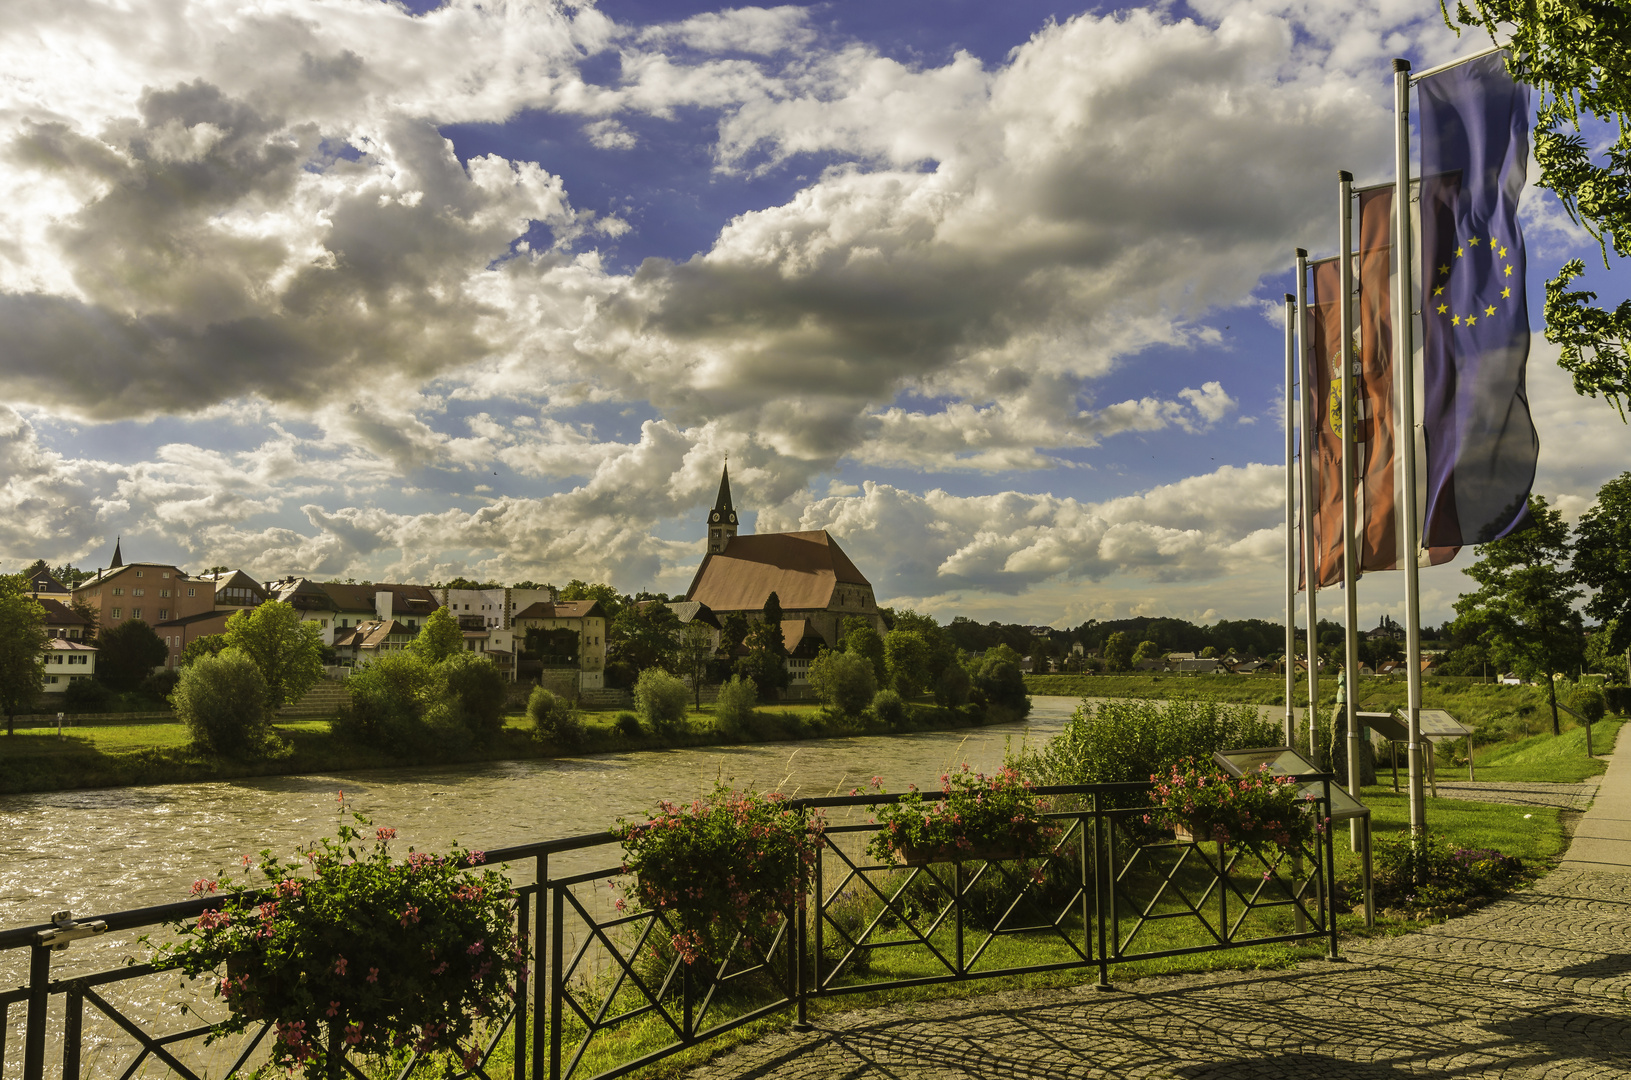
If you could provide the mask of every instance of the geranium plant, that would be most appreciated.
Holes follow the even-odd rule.
[[[978,857],[998,850],[1006,858],[1033,859],[1048,854],[1060,828],[1046,817],[1047,804],[1033,793],[1033,784],[1009,766],[992,775],[974,772],[965,762],[961,770],[941,775],[942,800],[927,800],[914,784],[898,801],[871,805],[870,810],[882,829],[867,846],[868,855],[892,865],[922,857],[946,860]],[[883,794],[881,778],[873,777],[873,790]]]
[[[1308,843],[1329,821],[1317,815],[1315,795],[1303,792],[1294,777],[1272,775],[1265,766],[1242,777],[1232,777],[1209,762],[1193,759],[1174,765],[1168,776],[1151,775],[1156,806],[1145,822],[1186,829],[1197,839],[1224,842],[1273,842],[1283,847]]]
[[[670,944],[686,964],[722,961],[739,934],[752,949],[766,950],[798,895],[800,868],[810,866],[823,839],[823,819],[806,807],[793,805],[780,793],[739,792],[717,783],[711,793],[688,804],[661,802],[656,812],[643,821],[620,820],[614,831],[624,847],[624,878],[613,883],[624,894],[615,902],[618,909],[656,911],[666,923]]]
[[[367,818],[353,813],[354,824],[341,824],[337,839],[323,839],[300,857],[284,860],[262,850],[258,870],[265,883],[253,890],[223,874],[194,884],[194,895],[224,891],[222,906],[175,926],[180,938],[158,948],[154,963],[181,969],[188,977],[215,974],[214,994],[230,1008],[230,1018],[216,1025],[211,1040],[264,1020],[274,1023],[273,1062],[314,1080],[322,1076],[336,1037],[352,1054],[388,1055],[407,1046],[422,1053],[455,1051],[469,1068],[478,1052],[468,1044],[480,1017],[503,1017],[527,966],[513,919],[511,885],[504,873],[480,865],[485,855],[456,846],[445,856],[410,851],[400,862],[389,855],[394,829],[372,827]]]

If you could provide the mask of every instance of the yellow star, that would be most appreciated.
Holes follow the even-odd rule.
[[[1442,314],[1447,313],[1447,305],[1441,303],[1437,308],[1437,313]]]
[[[1441,265],[1438,272],[1442,275],[1448,275],[1450,271],[1450,267],[1446,264],[1447,265]]]
[[[1503,289],[1501,294],[1502,298],[1510,298],[1511,291],[1510,287]]]
[[[1477,317],[1473,315],[1466,316],[1465,322],[1467,326],[1471,326],[1475,324],[1477,320]]]
[[[1485,316],[1493,316],[1497,309],[1493,304],[1485,308]]]
[[[1470,244],[1473,246],[1479,246],[1480,242],[1479,238],[1475,236],[1469,239]]]
[[[1510,265],[1506,265],[1504,269],[1504,276],[1511,276],[1513,269]]]
[[[1499,249],[1498,254],[1500,258],[1504,259],[1507,254],[1507,250],[1504,246]]]
[[[1443,286],[1439,286],[1434,289],[1433,295],[1436,296],[1442,295],[1444,288]]]
[[[1452,325],[1460,325],[1460,316],[1452,316]]]
[[[1456,256],[1459,258],[1464,256],[1464,250],[1461,246],[1456,249]]]

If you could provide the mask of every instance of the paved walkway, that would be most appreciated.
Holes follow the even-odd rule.
[[[1599,789],[1603,777],[1593,777],[1582,783],[1496,782],[1440,781],[1437,785],[1437,795],[1442,798],[1532,806],[1555,807],[1568,810],[1583,811],[1591,805]]]
[[[1347,943],[1348,963],[1311,962],[1281,973],[1241,972],[1142,980],[1106,994],[1086,986],[1059,991],[1013,993],[836,1015],[810,1033],[782,1032],[748,1044],[689,1074],[692,1080],[973,1080],[1096,1078],[1199,1080],[1377,1080],[1409,1076],[1564,1080],[1631,1077],[1631,756],[1630,752],[1612,762],[1600,797],[1582,820],[1565,864],[1528,890],[1461,918],[1409,935]]]

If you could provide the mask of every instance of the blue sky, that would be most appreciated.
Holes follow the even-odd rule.
[[[838,536],[888,601],[950,615],[1068,624],[1138,612],[1199,619],[1280,614],[1280,306],[1293,246],[1332,250],[1335,170],[1386,178],[1392,56],[1431,65],[1479,47],[1446,31],[1435,4],[1215,0],[1134,8],[951,2],[836,2],[763,8],[640,2],[385,4],[370,0],[197,1],[31,11],[0,30],[0,320],[0,570],[41,557],[102,566],[117,535],[128,557],[361,579],[609,580],[622,589],[682,590],[701,555],[701,521],[728,453],[739,507],[757,529],[826,528]],[[1530,379],[1543,452],[1538,488],[1575,516],[1623,465],[1624,428],[1608,406],[1575,398],[1538,340]],[[1525,210],[1535,278],[1591,244],[1534,188]],[[1361,584],[1362,618],[1402,614],[1399,583],[1382,574]],[[1463,581],[1454,566],[1425,576],[1428,618],[1443,619]],[[1631,293],[1621,269],[1591,273],[1607,296]]]

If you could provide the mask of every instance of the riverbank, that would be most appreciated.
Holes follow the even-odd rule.
[[[0,794],[202,782],[256,777],[555,758],[598,753],[754,744],[858,735],[882,735],[985,727],[983,715],[971,707],[953,709],[916,701],[908,704],[906,721],[894,729],[866,720],[836,717],[817,704],[792,704],[761,709],[742,726],[727,731],[716,722],[711,704],[689,713],[684,731],[661,735],[645,731],[633,736],[617,727],[618,712],[584,712],[584,735],[579,745],[565,746],[535,740],[525,716],[511,715],[497,738],[483,747],[451,741],[420,753],[398,754],[335,737],[327,719],[285,721],[275,725],[286,746],[281,754],[267,759],[245,760],[214,757],[192,748],[185,728],[178,722],[67,728],[60,737],[55,729],[19,729],[14,736],[0,735]]]

